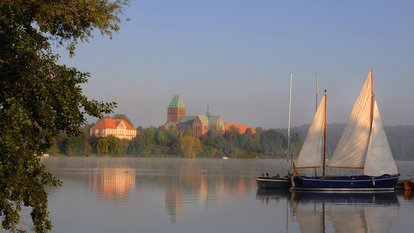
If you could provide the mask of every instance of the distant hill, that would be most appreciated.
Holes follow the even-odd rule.
[[[384,126],[385,131],[393,154],[395,159],[400,160],[414,160],[414,125],[404,125],[402,126]],[[331,155],[339,140],[342,132],[344,128],[345,124],[338,124],[328,124],[327,131],[327,150],[329,155]],[[308,131],[309,125],[302,125],[304,126],[294,127],[291,129],[292,135],[297,134],[301,137],[302,141],[303,141]],[[286,129],[281,129],[282,132],[286,133]]]

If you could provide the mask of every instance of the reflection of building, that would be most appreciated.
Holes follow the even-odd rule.
[[[90,130],[90,134],[91,136],[102,137],[110,136],[111,135],[121,139],[126,139],[130,140],[137,136],[137,130],[129,123],[127,121],[120,119],[104,118],[100,120],[96,123],[96,124],[92,126]]]
[[[186,116],[186,111],[185,106],[183,101],[179,95],[175,95],[168,106],[167,111],[167,122],[163,126],[167,128],[174,128],[182,132],[188,128],[192,130],[197,137],[203,135],[211,130],[222,132],[229,129],[229,130],[233,127],[237,129],[239,133],[244,134],[249,127],[252,133],[256,133],[255,129],[249,126],[240,124],[226,124],[229,126],[226,127],[223,120],[221,116],[217,115],[210,115],[209,111],[208,109],[206,115]]]
[[[135,187],[135,170],[128,168],[105,168],[96,171],[91,174],[90,182],[90,186],[94,189],[93,190],[99,193],[106,198],[117,198],[121,199],[126,197],[129,192]]]
[[[178,180],[174,179],[173,180],[169,180],[165,185],[165,203],[167,210],[168,214],[170,215],[171,219],[172,224],[177,222],[177,216],[181,213],[182,209],[182,196],[180,192],[180,188],[178,186],[177,181]]]
[[[205,173],[201,173],[200,178],[199,195],[199,200],[201,205],[205,207],[203,208],[207,208],[208,194],[209,189],[208,188],[208,181]]]

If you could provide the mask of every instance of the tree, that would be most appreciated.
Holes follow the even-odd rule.
[[[202,148],[202,144],[201,141],[194,137],[189,135],[187,135],[180,139],[180,146],[182,150],[185,157],[193,158],[198,156],[197,155],[201,152]]]
[[[87,156],[91,154],[92,148],[90,144],[88,142],[88,136],[84,133],[82,132],[79,136],[66,138],[62,143],[61,147],[63,148],[62,152],[68,156]]]
[[[105,137],[103,137],[98,139],[97,148],[97,153],[100,154],[109,154],[109,143],[107,138]]]
[[[120,119],[125,121],[132,125],[130,118],[125,114],[116,114],[112,117],[115,119]]]
[[[109,149],[109,154],[115,155],[122,154],[126,152],[124,144],[124,142],[120,139],[112,135],[107,137]]]
[[[272,157],[285,157],[286,153],[285,148],[287,147],[286,142],[285,136],[276,130],[274,129],[270,129],[265,131],[261,132],[260,137],[261,137],[259,151],[260,154],[264,154],[268,155]]]
[[[59,55],[52,53],[52,44],[66,47],[72,56],[78,42],[87,42],[92,36],[95,29],[99,30],[102,34],[110,36],[119,30],[120,16],[129,0],[56,0],[52,1],[38,0],[7,0],[0,2],[0,188],[0,212],[1,228],[12,232],[23,231],[20,221],[20,210],[23,205],[31,208],[31,215],[35,232],[48,232],[53,226],[48,218],[46,186],[57,186],[60,182],[46,171],[38,156],[47,151],[50,147],[54,137],[63,130],[69,136],[79,135],[79,127],[85,123],[86,115],[100,117],[104,114],[110,114],[116,103],[106,103],[88,99],[82,92],[81,84],[87,82],[89,74],[58,63]]]
[[[152,127],[144,129],[143,129],[140,134],[139,134],[129,142],[128,149],[129,150],[127,150],[129,154],[150,155],[154,146],[154,142],[156,134],[156,129]]]

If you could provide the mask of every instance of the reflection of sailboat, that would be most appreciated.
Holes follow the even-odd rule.
[[[291,192],[287,189],[258,189],[256,195],[256,199],[259,200],[263,200],[261,201],[273,199],[275,200],[290,199],[291,195]]]
[[[360,192],[350,193],[344,193],[338,192],[340,193],[325,192],[321,193],[315,192],[294,192],[294,201],[304,203],[319,203],[323,202],[327,203],[348,204],[368,204],[391,205],[399,205],[398,198],[394,192],[378,192],[364,193]]]
[[[399,177],[398,171],[389,146],[382,124],[377,104],[374,98],[373,89],[373,75],[371,69],[350,115],[341,138],[328,164],[329,167],[335,168],[364,169],[364,175],[354,176],[325,176],[325,154],[326,136],[326,95],[322,100],[298,158],[295,168],[314,168],[321,167],[323,171],[322,176],[314,177],[299,175],[294,176],[294,185],[296,190],[339,191],[393,191]]]
[[[340,194],[337,199],[335,194],[326,194],[330,197],[325,199],[311,193],[294,193],[293,203],[294,209],[294,215],[298,222],[302,233],[307,232],[326,232],[328,226],[333,228],[335,233],[356,232],[372,233],[383,232],[390,232],[392,224],[395,218],[398,208],[398,200],[394,193],[366,194]]]
[[[256,195],[256,199],[267,205],[271,201],[275,200],[278,203],[284,201],[285,201],[286,207],[285,232],[289,232],[289,218],[290,214],[289,212],[290,202],[292,194],[289,190],[285,189],[258,189]],[[279,227],[279,232],[280,230],[280,225]]]

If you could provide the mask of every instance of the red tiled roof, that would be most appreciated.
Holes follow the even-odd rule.
[[[116,129],[121,122],[123,122],[127,130],[135,130],[135,129],[131,124],[124,120],[118,119],[106,118],[104,118],[100,120],[90,129]]]
[[[250,129],[252,133],[252,134],[256,134],[256,129],[247,125],[235,123],[226,123],[224,124],[225,130],[226,131],[230,131],[232,127],[233,127],[237,128],[239,133],[242,134],[243,134],[247,131],[246,130],[250,128]]]

